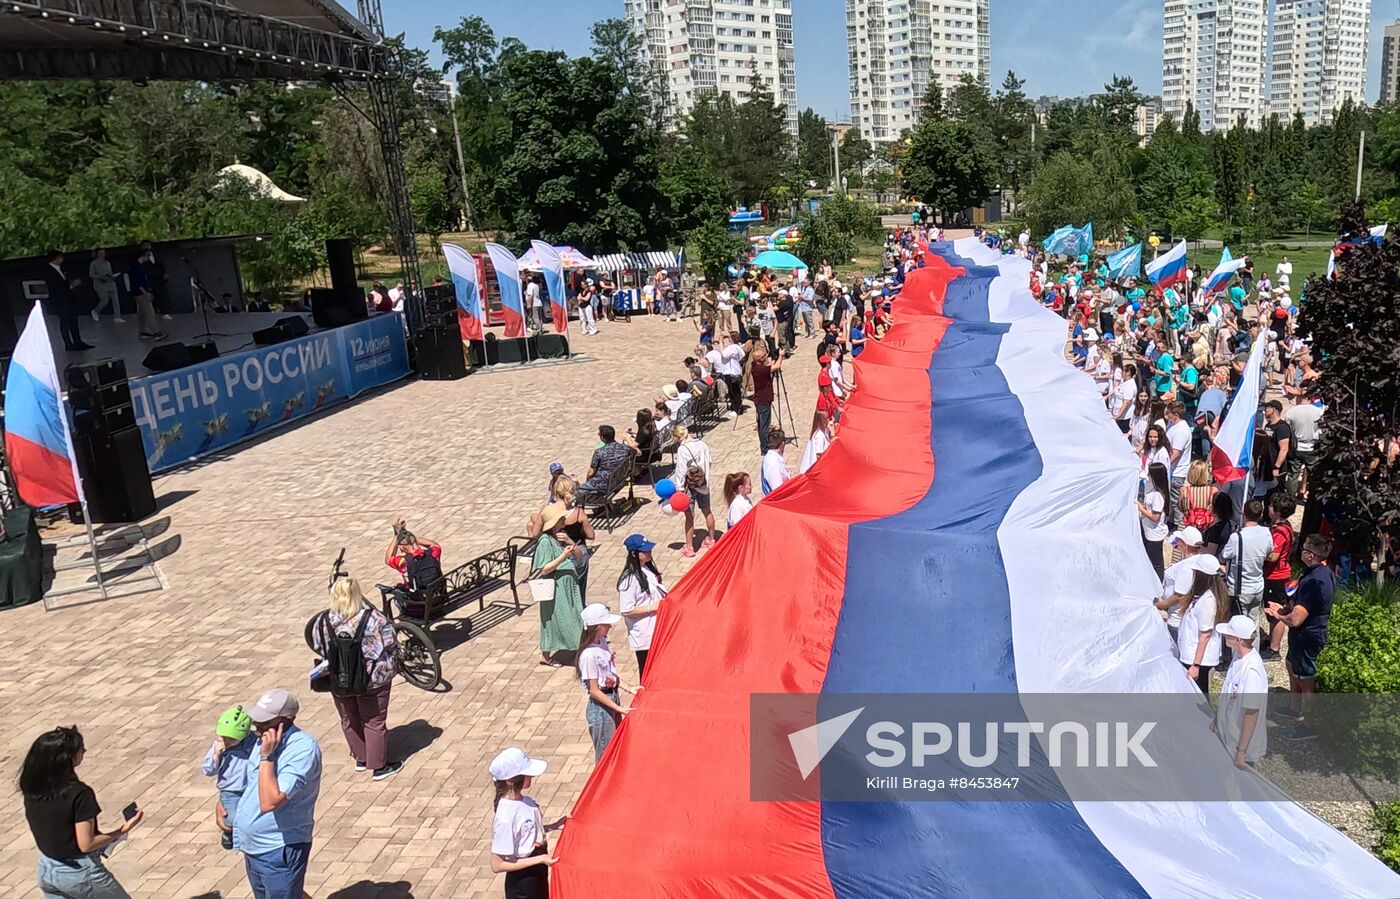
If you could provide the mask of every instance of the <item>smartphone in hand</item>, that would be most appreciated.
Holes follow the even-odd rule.
[[[138,809],[138,805],[136,802],[132,802],[122,810],[122,815],[124,820],[130,820],[136,816]]]

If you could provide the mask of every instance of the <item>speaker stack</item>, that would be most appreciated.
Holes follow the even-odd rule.
[[[93,523],[120,523],[137,521],[155,513],[156,504],[141,433],[136,425],[125,366],[121,360],[108,359],[66,366],[65,373],[74,414],[74,450],[79,471],[83,479],[89,514]]]
[[[319,328],[332,328],[350,324],[368,318],[368,313],[364,297],[356,285],[349,288],[336,287],[328,288],[312,288],[310,300],[313,320]]]
[[[423,305],[423,324],[413,335],[418,370],[423,380],[456,380],[467,375],[466,360],[456,311],[457,307],[454,288],[450,285],[429,286],[424,292]]]
[[[150,371],[165,372],[182,368],[198,363],[218,358],[219,351],[216,343],[211,340],[192,344],[175,343],[160,345],[153,348],[142,361],[143,367]]]

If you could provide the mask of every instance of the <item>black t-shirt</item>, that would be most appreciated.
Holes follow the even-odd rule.
[[[779,300],[776,306],[776,318],[778,322],[785,323],[793,320],[794,303],[789,295],[784,294],[783,298]]]
[[[25,815],[37,847],[44,856],[60,861],[75,859],[83,854],[77,844],[75,829],[76,822],[96,819],[101,810],[93,790],[85,784],[76,781],[53,798],[42,799],[24,796]]]
[[[816,356],[818,359],[829,354],[838,343],[838,337],[834,335],[828,334],[818,343],[816,350]]]
[[[1281,452],[1281,442],[1285,439],[1289,441],[1290,455],[1294,452],[1294,436],[1291,426],[1285,421],[1281,419],[1276,424],[1266,427],[1269,432],[1267,463],[1271,470],[1265,473],[1265,478],[1272,478],[1272,467],[1276,465]]]
[[[1219,555],[1219,549],[1223,547],[1233,534],[1235,529],[1233,523],[1228,521],[1215,521],[1206,528],[1201,536],[1203,545],[1213,544],[1217,547],[1216,554]]]

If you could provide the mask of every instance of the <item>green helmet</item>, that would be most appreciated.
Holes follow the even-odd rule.
[[[216,726],[216,736],[240,740],[244,739],[251,729],[252,720],[240,704],[231,708],[221,715]]]

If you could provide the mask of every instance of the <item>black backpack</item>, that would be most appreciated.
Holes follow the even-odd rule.
[[[444,575],[439,561],[431,551],[425,550],[417,555],[409,554],[404,554],[405,571],[410,589],[414,591],[420,591],[437,583]]]
[[[361,695],[370,691],[369,675],[363,652],[363,638],[373,610],[367,608],[361,614],[359,624],[353,634],[343,630],[332,631],[329,624],[329,612],[323,613],[321,620],[323,646],[333,693],[340,695]]]

